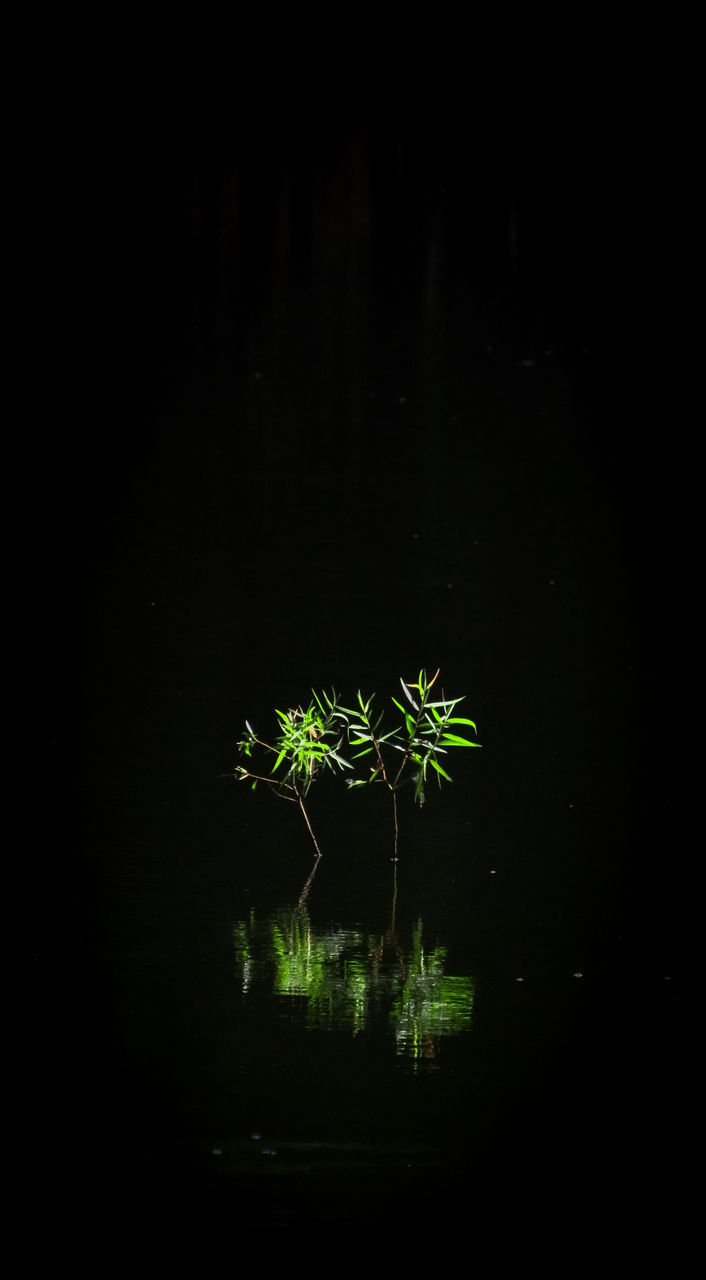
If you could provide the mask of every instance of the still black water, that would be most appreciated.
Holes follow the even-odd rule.
[[[641,689],[648,667],[641,621],[639,501],[629,475],[634,436],[616,420],[610,296],[586,234],[599,201],[570,168],[547,188],[550,169],[496,164],[489,144],[471,171],[399,127],[387,137],[346,128],[260,158],[185,144],[158,168],[123,169],[112,214],[121,247],[107,272],[105,347],[96,339],[95,423],[75,440],[65,521],[69,583],[62,586],[72,710],[52,741],[72,796],[68,899],[59,1060],[50,1074],[60,1135],[51,1181],[68,1189],[61,1230],[78,1257],[95,1229],[103,1261],[130,1256],[135,1274],[234,1269],[246,1248],[265,1258],[332,1244],[332,1266],[384,1239],[398,1261],[443,1260],[452,1246],[489,1237],[498,1250],[560,1259],[568,1231],[575,1262],[609,1238],[628,1248],[646,1207],[666,1204],[672,1155],[672,1057],[680,983],[669,897],[661,899],[651,850],[664,820],[649,807]],[[382,708],[421,667],[440,668],[447,693],[464,696],[484,749],[453,761],[453,785],[401,810],[400,862],[394,864],[387,797],[315,786],[310,807],[324,854],[312,878],[312,844],[294,808],[231,778],[245,717],[266,737],[275,707],[298,706],[314,687],[376,693]]]

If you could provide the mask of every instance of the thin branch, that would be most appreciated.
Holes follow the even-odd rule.
[[[317,856],[319,859],[322,855],[322,854],[317,841],[301,796],[298,792],[297,795],[299,805],[316,850]]]

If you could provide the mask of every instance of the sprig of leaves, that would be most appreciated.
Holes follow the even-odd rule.
[[[452,714],[464,698],[447,698],[443,693],[440,699],[432,700],[431,691],[439,675],[439,669],[430,680],[422,669],[416,681],[400,681],[408,706],[393,697],[392,701],[402,716],[402,722],[386,732],[382,732],[384,713],[375,716],[373,712],[373,695],[366,700],[358,690],[358,708],[337,707],[333,713],[345,722],[348,744],[361,748],[352,759],[373,755],[368,777],[348,780],[348,788],[364,786],[377,781],[385,783],[392,792],[395,824],[395,858],[397,853],[399,829],[397,810],[397,792],[408,782],[413,782],[415,802],[421,807],[425,801],[425,788],[431,769],[440,787],[443,779],[451,783],[452,779],[440,759],[452,748],[461,747],[473,748],[481,745],[451,730],[450,726],[468,726],[476,733],[476,723],[470,719]],[[395,771],[385,755],[390,749],[403,755]]]
[[[305,710],[301,706],[283,711],[275,707],[278,733],[273,744],[262,739],[257,735],[249,722],[245,721],[246,731],[238,745],[239,752],[247,758],[252,758],[255,748],[260,747],[275,757],[269,776],[254,773],[251,768],[240,765],[236,766],[235,775],[240,781],[251,780],[253,791],[259,782],[265,783],[280,797],[297,803],[302,811],[318,855],[321,853],[303,802],[314,780],[327,769],[333,772],[354,768],[339,752],[344,736],[336,712],[336,696],[333,690],[331,698],[323,692],[320,696],[313,692],[313,700]]]
[[[425,789],[431,771],[439,784],[453,781],[445,766],[449,750],[456,748],[478,748],[480,744],[457,732],[457,725],[477,731],[474,720],[453,714],[464,698],[432,697],[432,689],[440,675],[438,670],[430,680],[423,669],[415,681],[400,680],[406,703],[391,699],[403,719],[383,731],[384,712],[376,713],[373,695],[365,699],[359,689],[356,708],[339,703],[335,694],[312,692],[313,701],[307,707],[276,711],[278,734],[272,744],[260,739],[247,720],[245,733],[238,745],[241,755],[251,759],[257,746],[275,757],[268,777],[240,764],[235,770],[236,778],[251,780],[253,789],[262,781],[279,796],[299,804],[319,857],[320,851],[303,801],[315,779],[327,770],[332,772],[355,771],[352,762],[367,760],[367,776],[346,778],[348,788],[362,787],[378,781],[384,783],[392,793],[395,834],[395,859],[397,855],[399,830],[396,793],[405,785],[413,783],[415,802],[421,807],[425,801]],[[350,760],[340,753],[344,744],[353,749]]]

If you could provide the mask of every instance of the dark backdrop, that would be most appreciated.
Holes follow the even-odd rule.
[[[658,986],[678,963],[678,894],[663,859],[674,829],[676,764],[656,739],[655,690],[664,698],[674,599],[673,540],[653,519],[655,492],[671,493],[670,441],[647,432],[636,354],[642,335],[640,193],[631,120],[581,88],[571,94],[569,74],[560,91],[530,94],[498,81],[473,94],[459,83],[434,96],[412,83],[392,93],[297,94],[292,88],[214,95],[196,106],[178,95],[138,108],[119,97],[97,131],[85,125],[66,184],[79,258],[61,340],[65,413],[44,433],[43,538],[49,568],[46,611],[59,659],[52,693],[48,812],[61,815],[62,859],[43,856],[53,895],[43,937],[55,937],[54,902],[63,903],[59,949],[36,947],[45,1007],[66,1051],[55,1073],[66,1135],[82,1151],[124,1088],[113,1024],[103,1002],[111,889],[101,869],[102,851],[136,779],[153,777],[155,743],[173,762],[188,758],[189,722],[168,692],[181,687],[189,706],[232,707],[232,742],[213,711],[191,721],[210,763],[229,770],[238,717],[276,700],[337,679],[385,680],[410,662],[435,663],[438,647],[470,677],[491,737],[511,739],[519,716],[541,720],[546,690],[553,689],[544,741],[555,740],[554,777],[576,779],[587,761],[567,765],[561,749],[582,714],[592,745],[599,807],[585,819],[594,838],[606,822],[621,854],[600,928],[630,943],[606,1037],[636,1091],[629,1132],[638,1133],[640,1111],[656,1107],[654,1142],[671,1159],[671,1114],[664,1097],[674,1082],[679,1005]],[[518,738],[531,759],[511,774],[525,779],[514,799],[518,825],[536,790],[527,726]],[[649,967],[652,984],[630,1009],[620,1005],[639,966]],[[603,752],[611,781],[597,782]],[[644,1029],[656,1015],[660,1030],[653,1040]],[[526,646],[516,637],[529,618]]]

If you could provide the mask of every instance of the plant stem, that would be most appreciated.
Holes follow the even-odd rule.
[[[302,797],[297,791],[297,799],[316,850],[317,856],[319,859],[322,855],[306,810],[303,801]]]
[[[276,796],[296,804],[296,800],[294,796],[288,796],[284,794],[282,788],[288,785],[290,790],[294,790],[291,786],[285,782],[278,781],[270,777],[255,774],[243,767],[240,771],[240,779],[249,778],[256,782],[260,782],[268,786]]]
[[[409,741],[407,747],[404,752],[402,762],[392,785],[393,793],[395,788],[399,785],[399,780],[410,757],[411,750],[421,721],[424,708],[424,700],[420,695],[420,704],[412,733],[409,736]]]
[[[397,808],[396,786],[401,770],[392,784],[388,777],[378,741],[367,712],[363,709],[363,720],[368,730],[377,757],[379,770],[385,783],[391,792],[393,800],[394,830],[394,862],[398,861],[398,842],[399,832]],[[403,768],[406,758],[406,754],[403,763]]]
[[[322,855],[318,855],[314,863],[311,871],[303,888],[298,900],[297,906],[302,907],[305,903],[308,897],[309,891],[318,867],[319,857]]]

